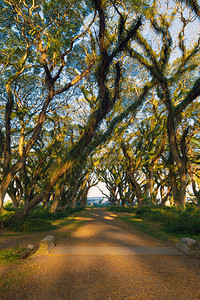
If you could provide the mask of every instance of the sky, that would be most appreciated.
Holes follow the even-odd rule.
[[[100,182],[96,185],[98,186],[93,187],[89,190],[88,197],[101,197],[106,196],[102,194],[100,190],[101,189],[104,193],[108,195],[109,193],[107,189],[106,188],[105,184],[102,182]]]

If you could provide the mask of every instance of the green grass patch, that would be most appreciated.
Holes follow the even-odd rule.
[[[130,225],[135,227],[141,231],[142,232],[144,232],[151,236],[164,240],[171,240],[175,238],[177,238],[176,237],[167,233],[163,231],[162,224],[154,223],[154,222],[141,219],[139,219],[136,217],[128,215],[119,215],[120,220],[121,219]]]
[[[24,248],[12,248],[14,249],[10,249],[0,250],[0,264],[4,264],[9,263],[15,261],[19,259],[19,253],[20,253],[24,250],[26,249]]]
[[[112,211],[127,213],[125,214],[119,215],[123,220],[130,224],[135,226],[144,232],[145,232],[152,236],[166,240],[176,240],[182,237],[188,236],[195,239],[200,240],[200,209],[195,206],[188,205],[184,211],[179,210],[173,207],[165,207],[167,208],[145,206],[137,209],[133,208],[127,208],[123,209],[119,208],[112,208]]]
[[[28,217],[22,222],[16,223],[9,227],[9,231],[10,230],[17,232],[23,232],[30,233],[39,232],[43,232],[51,230],[56,229],[56,226],[52,224],[52,221],[50,220],[45,220],[38,218],[32,218]]]
[[[68,209],[64,212],[60,211],[54,213],[50,213],[48,209],[44,209],[41,207],[36,207],[36,208],[32,210],[28,216],[21,221],[15,223],[8,227],[9,230],[16,232],[23,232],[30,233],[39,232],[43,232],[56,229],[58,228],[58,224],[54,221],[66,219],[73,215],[74,213],[79,212],[83,210],[82,208]],[[15,212],[9,207],[9,209],[7,212],[6,208],[0,215],[0,223],[2,227],[6,227],[6,224],[8,220],[12,217]]]

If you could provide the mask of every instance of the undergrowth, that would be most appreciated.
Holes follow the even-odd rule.
[[[156,224],[160,224],[159,230],[166,233],[178,235],[186,235],[200,236],[200,209],[194,205],[187,205],[185,211],[180,210],[173,207],[166,207],[162,208],[157,206],[154,207],[146,206],[138,208],[118,207],[113,207],[108,210],[119,212],[124,212],[132,214],[132,223],[135,219],[135,224],[141,226],[145,227],[147,229],[144,231],[148,231],[148,226],[147,222]],[[137,222],[137,218],[144,222],[142,226],[142,222]],[[125,219],[131,219],[127,216],[124,216]]]
[[[0,264],[3,264],[8,262],[15,261],[19,259],[19,253],[20,253],[24,250],[26,249],[24,248],[12,248],[14,249],[10,249],[0,250]]]
[[[66,219],[71,216],[76,212],[80,211],[83,209],[78,207],[74,209],[68,209],[63,212],[64,211],[58,211],[54,213],[49,212],[49,210],[38,206],[33,209],[28,216],[21,221],[15,223],[9,226],[8,229],[12,231],[23,232],[28,232],[26,233],[45,231],[51,230],[57,228],[57,226],[53,224],[54,221],[62,219]],[[17,210],[8,206],[9,207],[5,207],[5,209],[0,215],[0,227],[7,227],[7,224],[10,218],[14,215]]]

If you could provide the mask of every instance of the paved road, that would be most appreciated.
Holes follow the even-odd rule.
[[[59,241],[56,247],[51,251],[50,255],[37,257],[26,260],[22,267],[21,265],[9,270],[14,278],[10,287],[5,287],[5,293],[0,292],[0,299],[56,299],[82,300],[125,299],[200,299],[200,259],[187,256],[177,249],[173,248],[171,244],[149,237],[134,230],[120,220],[116,218],[114,214],[106,212],[100,209],[95,209],[89,214],[84,214],[88,221],[83,226],[74,232],[67,238]]]

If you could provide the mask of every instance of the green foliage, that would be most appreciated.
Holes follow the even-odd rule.
[[[14,211],[15,211],[15,209],[12,202],[8,202],[4,204],[4,208],[7,212]]]
[[[22,251],[26,249],[23,248],[14,248],[12,249],[0,250],[0,264],[4,264],[11,261],[15,261],[20,258],[19,257],[18,254],[22,252]]]
[[[33,218],[29,216],[24,221],[20,223],[16,223],[12,225],[12,226],[8,228],[13,231],[24,232],[30,232],[47,231],[53,229],[55,229],[55,227],[56,226],[52,225],[51,221],[47,220],[43,220],[42,218],[38,218],[34,219]]]
[[[138,208],[139,209],[129,208],[113,207],[111,211],[135,213],[135,218],[139,218],[145,220],[155,222],[162,224],[162,228],[164,232],[171,233],[181,234],[200,235],[200,210],[197,206],[193,205],[187,205],[186,209],[185,211],[179,210],[173,207],[167,207],[163,208],[159,207],[152,207],[146,206]]]
[[[83,172],[89,153],[94,154],[96,147],[113,136],[113,140],[107,147],[108,151],[102,152],[103,163],[96,162],[95,168],[104,169],[99,176],[107,185],[113,203],[118,203],[116,196],[118,192],[123,205],[137,196],[128,173],[132,172],[141,188],[143,202],[146,206],[136,211],[136,215],[155,221],[171,222],[184,223],[190,214],[194,213],[193,208],[183,216],[177,211],[160,210],[152,208],[160,187],[170,187],[171,179],[167,174],[173,175],[179,189],[180,185],[177,162],[168,160],[169,154],[169,145],[166,138],[167,114],[168,105],[177,115],[182,112],[181,118],[174,119],[174,124],[181,124],[177,128],[177,152],[181,154],[182,132],[186,126],[191,126],[191,132],[187,142],[187,152],[182,151],[183,156],[187,153],[197,185],[199,180],[196,171],[199,165],[198,110],[197,104],[189,105],[199,94],[199,42],[192,41],[194,35],[184,37],[185,26],[193,20],[181,17],[177,6],[165,11],[165,3],[159,9],[160,3],[146,0],[99,1],[102,16],[95,14],[95,0],[69,0],[13,1],[0,1],[0,53],[1,73],[0,86],[2,97],[0,108],[1,119],[6,120],[4,114],[7,101],[6,91],[9,84],[14,102],[11,118],[11,135],[9,165],[12,175],[17,170],[16,163],[27,144],[33,144],[30,135],[34,133],[35,144],[27,157],[23,172],[19,172],[8,187],[15,197],[21,199],[21,206],[30,199],[27,195],[35,195],[46,189],[60,167],[67,173],[63,178],[67,200],[71,199],[72,191],[79,198],[80,188],[75,184],[82,181]],[[14,230],[23,231],[34,231],[53,229],[52,220],[66,217],[72,213],[70,210],[53,214],[37,208],[21,223],[16,225]],[[52,83],[54,83],[55,96],[51,101],[51,108],[43,110],[46,121],[38,123],[37,119]],[[70,80],[76,83],[77,74],[81,75],[93,59],[96,62],[85,80],[80,81],[72,95],[68,90]],[[5,141],[9,141],[4,121],[1,121],[0,144],[1,171],[3,169]],[[130,146],[130,153],[132,160],[126,162],[119,147],[121,138]],[[0,217],[0,226],[5,224],[15,211],[10,205]],[[142,14],[142,24],[134,37],[130,34],[135,25],[133,19]],[[118,88],[119,73],[116,77],[114,65],[117,60],[121,65],[121,80]],[[170,37],[171,31],[179,18],[179,28],[177,34]],[[108,64],[103,62],[105,50],[114,61]],[[103,14],[105,18],[105,27],[97,31]],[[98,85],[100,91],[106,90],[106,102],[98,92]],[[156,85],[148,83],[152,77],[156,78]],[[94,13],[96,17],[93,25],[89,26]],[[175,58],[179,41],[179,58]],[[47,192],[54,194],[56,187],[52,185],[52,190]],[[172,98],[165,101],[164,94],[168,95]],[[106,48],[100,49],[101,40]],[[133,168],[126,172],[132,161]],[[167,91],[163,89],[166,82],[168,86]],[[116,99],[108,102],[115,94]],[[5,174],[0,172],[1,181]],[[128,208],[120,208],[124,213]],[[101,80],[105,81],[103,90]],[[60,197],[60,204],[65,201]],[[188,145],[191,137],[191,146]],[[100,79],[101,74],[105,75]]]
[[[168,232],[177,233],[181,233],[199,235],[200,233],[200,211],[194,212],[190,212],[184,211],[186,212],[180,212],[175,215],[171,216],[171,217],[166,219],[164,223],[164,229]]]
[[[36,207],[26,218],[19,222],[14,224],[8,228],[11,229],[9,230],[20,232],[35,232],[46,231],[51,230],[56,228],[56,226],[52,224],[54,222],[53,221],[61,219],[66,218],[73,215],[73,213],[80,211],[84,209],[78,207],[74,209],[68,209],[65,211],[58,211],[55,213],[50,213],[48,209],[44,209],[41,207]],[[13,210],[9,211],[10,207],[11,206],[8,206],[8,210],[7,212],[6,208],[4,212],[0,214],[0,221],[2,225],[2,226],[6,226],[7,221],[11,218],[10,217],[14,215],[14,211]]]
[[[0,228],[4,227],[6,223],[15,213],[13,210],[4,210],[4,211],[0,213]]]
[[[144,215],[150,212],[151,210],[152,209],[148,206],[143,206],[139,208],[136,210],[136,215],[141,216],[139,215]]]

